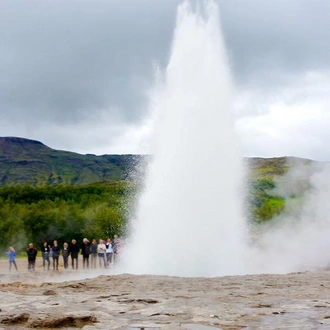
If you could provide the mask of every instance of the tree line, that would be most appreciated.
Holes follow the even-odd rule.
[[[41,247],[43,241],[51,242],[55,239],[61,244],[74,238],[80,243],[85,236],[91,239],[112,237],[116,234],[120,236],[125,235],[130,216],[134,210],[135,197],[139,189],[139,184],[130,181],[118,180],[116,181],[108,181],[81,186],[49,186],[35,187],[30,185],[18,186],[6,186],[0,187],[0,251],[6,251],[10,245],[14,245],[17,251],[25,250],[29,242],[33,242],[37,247]],[[273,179],[269,177],[255,179],[250,182],[246,208],[247,218],[254,223],[261,224],[270,220],[276,215],[282,212],[285,206],[285,202],[283,198],[272,195],[272,190],[276,187]]]
[[[4,251],[11,245],[15,246],[16,250],[25,250],[29,242],[33,242],[37,247],[41,247],[43,241],[51,241],[55,239],[60,243],[74,239],[81,242],[84,237],[93,238],[103,238],[112,237],[116,234],[121,236],[125,233],[130,213],[132,210],[133,200],[137,187],[134,183],[127,181],[114,181],[81,186],[53,186],[34,187],[29,185],[23,186],[5,186],[0,188],[0,250]]]

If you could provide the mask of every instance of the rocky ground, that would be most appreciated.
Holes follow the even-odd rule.
[[[322,271],[295,273],[284,275],[261,275],[229,276],[213,278],[185,278],[164,276],[134,275],[125,274],[114,275],[112,269],[91,271],[76,270],[44,272],[39,265],[33,274],[26,271],[26,260],[19,260],[19,273],[12,272],[8,275],[7,262],[3,259],[0,263],[0,329],[65,329],[80,328],[85,330],[100,329],[161,329],[165,330],[176,329],[198,330],[217,329],[330,329],[330,271]]]

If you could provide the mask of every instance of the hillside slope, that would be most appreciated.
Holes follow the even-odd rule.
[[[84,155],[72,152],[57,150],[51,148],[38,141],[16,137],[0,137],[0,186],[9,185],[21,185],[28,184],[34,186],[42,186],[47,185],[56,186],[60,184],[65,185],[81,185],[110,180],[115,180],[130,179],[134,173],[143,171],[146,164],[147,156],[143,155],[104,155],[98,156],[90,154]],[[276,158],[245,158],[245,162],[249,177],[251,181],[267,178],[272,178],[282,176],[293,166],[308,166],[318,162],[305,159],[290,157],[278,157]]]
[[[70,235],[84,228],[91,233],[94,229],[96,237],[100,237],[103,229],[119,233],[125,231],[125,222],[134,207],[135,197],[141,186],[139,181],[134,180],[136,171],[142,173],[146,166],[147,156],[129,155],[83,155],[71,152],[55,150],[37,141],[14,137],[0,138],[0,201],[1,205],[0,224],[0,245],[16,244],[16,234],[24,232],[21,236],[32,238],[49,234],[51,238],[56,228],[57,237],[64,237],[70,230],[74,230]],[[278,158],[245,158],[244,161],[247,172],[246,189],[242,194],[245,201],[245,213],[252,224],[260,224],[270,221],[283,212],[288,204],[303,203],[304,193],[312,188],[310,178],[321,163],[305,159],[290,157],[280,157]],[[212,155],[207,161],[213,162]],[[198,193],[199,186],[194,187]],[[178,178],[178,185],[182,181]],[[223,175],[232,175],[230,172]]]
[[[133,168],[136,167],[142,156],[132,155],[106,155],[98,156],[90,154],[86,155],[65,151],[56,150],[52,149],[38,141],[15,137],[0,137],[0,186],[7,185],[16,185],[29,184],[34,186],[47,185],[55,186],[60,184],[69,185],[81,185],[105,180],[124,179],[128,178]]]

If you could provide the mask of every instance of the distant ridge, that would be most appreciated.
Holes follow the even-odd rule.
[[[36,144],[45,145],[42,142],[35,140],[19,137],[14,137],[11,136],[7,137],[0,137],[0,141],[3,142],[11,142],[25,144],[25,143],[30,144]]]
[[[136,173],[143,173],[146,166],[147,155],[105,155],[97,156],[93,154],[88,154],[84,155],[73,152],[52,149],[39,141],[18,137],[0,137],[0,186],[9,185],[23,185],[27,184],[35,186],[39,186],[50,185],[55,186],[60,185],[83,185],[98,182],[112,180],[124,180],[136,178]],[[318,162],[307,159],[292,157],[278,157],[270,158],[253,157],[244,159],[249,170],[249,174],[254,178],[269,176],[280,176],[286,173],[291,166],[296,165],[308,166]]]
[[[138,155],[106,155],[98,156],[89,154],[85,155],[67,151],[62,151],[53,149],[43,144],[42,142],[19,137],[0,137],[0,186],[7,185],[22,185],[27,184],[35,186],[52,185],[52,186],[63,185],[81,185],[108,180],[123,180],[128,179],[143,157]]]

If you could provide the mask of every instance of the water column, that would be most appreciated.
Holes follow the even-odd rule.
[[[153,110],[156,118],[153,140],[152,160],[149,165],[144,189],[139,198],[137,215],[132,219],[131,233],[123,259],[122,271],[138,274],[156,274],[186,276],[212,276],[245,273],[244,256],[246,245],[246,230],[242,210],[243,191],[242,187],[244,176],[241,155],[232,117],[230,72],[219,22],[218,6],[211,0],[205,6],[194,11],[189,3],[185,2],[178,7],[177,20],[169,62],[164,74],[163,86],[157,89]]]

